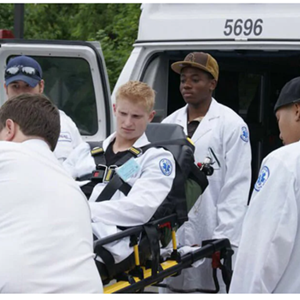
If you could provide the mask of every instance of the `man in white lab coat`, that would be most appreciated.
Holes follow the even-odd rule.
[[[229,238],[235,252],[239,244],[242,224],[247,205],[251,178],[251,151],[248,128],[244,121],[231,109],[217,102],[212,96],[217,84],[219,73],[218,63],[209,53],[195,52],[187,55],[183,61],[176,62],[171,66],[173,71],[180,74],[180,91],[186,103],[184,107],[176,111],[166,118],[162,123],[175,123],[181,125],[186,133],[191,138],[195,145],[195,162],[201,162],[208,156],[213,160],[214,175],[208,177],[209,185],[205,192],[199,198],[189,213],[189,220],[178,231],[178,242],[185,245],[201,244],[202,240],[222,238]],[[207,260],[204,264],[196,268],[191,268],[187,270],[183,270],[182,275],[166,280],[172,290],[178,292],[183,291],[197,291],[197,289],[213,289],[211,261]],[[220,291],[225,292],[225,285],[221,283]]]
[[[31,57],[22,55],[10,59],[5,70],[5,81],[4,86],[8,98],[23,93],[27,93],[36,94],[43,93],[45,83],[43,79],[42,69],[39,63]],[[54,152],[55,155],[62,164],[76,147],[85,144],[81,136],[77,127],[70,117],[66,115],[63,111],[59,110],[60,115],[61,129],[57,145]]]
[[[120,231],[119,227],[129,227],[141,225],[147,223],[154,214],[159,206],[166,198],[172,187],[175,174],[175,161],[172,154],[165,149],[152,147],[146,151],[134,156],[116,169],[116,174],[131,188],[127,196],[123,191],[118,190],[113,194],[112,198],[102,199],[98,202],[95,200],[101,195],[108,183],[104,181],[96,184],[89,199],[89,203],[91,210],[93,231],[96,237],[100,239]],[[145,83],[137,81],[129,81],[120,87],[117,92],[116,99],[116,103],[113,107],[117,125],[117,130],[103,142],[103,150],[107,166],[114,166],[121,158],[125,156],[133,150],[135,152],[144,146],[150,144],[145,132],[148,123],[151,122],[155,114],[153,109],[155,98],[155,91]],[[128,237],[117,242],[103,246],[112,254],[115,263],[118,263],[125,259],[133,252],[133,248],[129,246],[130,242]]]
[[[300,269],[300,217],[300,116],[300,76],[288,82],[281,91],[275,107],[275,111],[280,132],[280,137],[285,146],[273,151],[263,160],[258,178],[254,188],[249,207],[244,221],[240,245],[229,293],[300,293],[300,281],[299,277]]]
[[[53,154],[60,132],[60,119],[58,110],[48,98],[41,94],[22,94],[11,98],[3,104],[0,110],[0,212],[0,238],[1,242],[0,253],[0,293],[101,293],[103,288],[94,260],[92,230],[90,222],[90,210],[85,197],[76,183],[66,172]]]

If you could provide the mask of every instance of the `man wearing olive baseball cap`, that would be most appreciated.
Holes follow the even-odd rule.
[[[296,142],[300,140],[300,77],[296,77],[285,84],[281,91],[278,99],[275,105],[274,110],[278,123],[280,134],[279,136],[283,143],[285,145]]]
[[[171,67],[173,71],[174,71],[180,75],[181,71],[184,67],[188,67],[188,66],[197,68],[207,72],[208,73],[217,81],[218,81],[219,73],[219,69],[217,61],[213,58],[210,54],[202,52],[192,52],[194,53],[190,53],[185,57],[184,61],[180,61],[173,63]]]
[[[247,204],[251,178],[251,151],[248,127],[241,117],[236,114],[233,110],[217,102],[212,96],[219,79],[219,67],[217,62],[209,53],[199,52],[191,52],[185,58],[171,65],[172,70],[180,75],[180,91],[186,104],[183,108],[179,109],[162,121],[166,123],[173,123],[180,124],[195,144],[195,162],[203,162],[207,156],[213,161],[214,174],[208,178],[209,185],[205,192],[197,201],[189,213],[189,220],[178,231],[178,239],[180,244],[185,245],[201,244],[202,240],[221,238],[229,238],[235,253],[239,244],[242,223]],[[181,275],[167,280],[169,290],[177,292],[200,291],[204,289],[215,289],[212,277],[211,261],[207,260],[200,267],[183,270]],[[225,285],[220,278],[220,292],[225,292]]]

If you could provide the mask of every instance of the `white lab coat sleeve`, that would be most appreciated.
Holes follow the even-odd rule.
[[[229,238],[231,242],[234,246],[238,246],[241,232],[240,228],[241,228],[247,205],[249,195],[251,179],[251,150],[249,138],[248,136],[248,141],[244,141],[241,137],[242,133],[243,133],[242,128],[248,126],[242,122],[238,125],[234,123],[234,129],[230,128],[223,128],[227,131],[231,129],[231,133],[224,133],[223,147],[225,149],[223,154],[225,166],[221,166],[221,170],[215,170],[215,172],[223,172],[222,187],[220,190],[217,201],[217,226],[214,231],[213,238]]]
[[[230,289],[230,293],[272,293],[277,285],[288,264],[296,236],[298,219],[297,212],[298,211],[294,189],[296,180],[293,173],[285,166],[283,161],[277,158],[272,157],[263,162],[262,166],[268,166],[270,174],[264,185],[257,191],[254,189],[248,210],[245,217],[242,231],[242,235]]]
[[[80,134],[79,130],[74,122],[69,116],[65,114],[64,121],[71,134],[72,142],[73,149],[75,149],[79,144],[83,142],[83,140]]]
[[[64,169],[75,179],[90,173],[96,168],[94,159],[91,154],[91,150],[89,144],[85,142],[82,142],[74,149],[73,150],[67,158],[62,164]]]
[[[175,175],[175,162],[171,153],[161,149],[154,148],[148,150],[144,155],[146,156],[141,166],[141,176],[134,183],[128,195],[115,200],[111,200],[99,202],[88,202],[91,208],[92,220],[94,222],[101,222],[109,225],[124,226],[137,226],[147,223],[156,211],[159,206],[167,196],[171,189]],[[159,164],[162,159],[168,159],[172,165],[172,173],[168,176],[163,174]]]
[[[70,117],[66,115],[63,111],[59,110],[60,116],[60,128],[61,126],[59,138],[54,152],[54,153],[57,158],[61,163],[68,158],[68,157],[76,147],[82,143],[83,143],[83,140],[77,127]]]

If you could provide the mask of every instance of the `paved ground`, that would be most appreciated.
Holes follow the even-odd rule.
[[[158,287],[150,286],[148,287],[146,287],[145,290],[146,293],[158,293]],[[115,283],[117,281],[113,280],[115,281],[111,281],[109,285],[111,285]]]
[[[146,288],[145,287],[145,292],[154,293],[158,293],[158,287],[151,286]]]

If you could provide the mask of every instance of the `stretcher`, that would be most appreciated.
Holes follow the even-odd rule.
[[[166,199],[152,217],[149,223],[132,228],[119,228],[123,230],[118,233],[94,242],[95,261],[103,283],[105,293],[126,293],[143,292],[147,286],[156,285],[162,286],[162,281],[167,277],[179,275],[183,269],[191,267],[194,263],[203,259],[212,259],[213,276],[215,284],[215,290],[196,290],[204,292],[218,292],[219,288],[218,280],[216,275],[217,269],[221,269],[224,282],[228,290],[231,277],[231,257],[233,253],[228,239],[203,241],[200,249],[183,254],[177,247],[175,230],[188,220],[188,213],[208,185],[207,176],[213,175],[213,159],[208,157],[201,163],[194,164],[194,145],[186,136],[181,126],[174,124],[160,124],[152,123],[147,126],[146,134],[151,144],[145,147],[162,147],[171,152],[176,162],[176,174],[172,188]],[[133,250],[131,255],[121,262],[116,263],[111,253],[103,246],[121,239],[130,237],[130,246]],[[91,145],[91,152],[94,157],[96,166],[103,166],[103,151],[102,144]],[[161,256],[162,250],[170,245],[171,251],[167,258]],[[110,185],[115,188],[114,180],[119,177],[115,174],[107,185],[106,190]],[[132,153],[142,152],[148,150],[134,148]],[[98,175],[96,179],[91,176],[91,180],[99,180]],[[101,170],[97,169],[95,173],[100,174]],[[110,199],[105,195],[104,200]],[[111,195],[116,191],[113,188]]]
[[[104,288],[104,293],[110,294],[113,293],[134,293],[143,292],[146,287],[152,286],[167,287],[161,282],[167,277],[179,275],[183,269],[189,268],[196,262],[203,259],[212,259],[212,272],[215,285],[215,290],[197,290],[198,292],[215,293],[219,292],[219,285],[216,273],[220,268],[224,282],[228,292],[232,273],[231,259],[233,252],[230,243],[228,239],[223,239],[203,241],[201,248],[192,252],[182,255],[178,252],[175,231],[177,224],[177,216],[174,214],[167,217],[139,226],[125,230],[121,232],[94,242],[94,251],[97,257],[98,250],[104,245],[125,237],[130,237],[131,245],[133,248],[133,253],[132,257],[128,259],[125,265],[128,269],[124,270],[117,268],[117,270],[111,270],[113,275],[109,277],[101,272],[101,268],[98,269],[103,280]],[[160,231],[166,227],[170,228],[172,233],[172,251],[167,259],[162,259],[159,244]],[[113,280],[112,284],[109,283]]]

